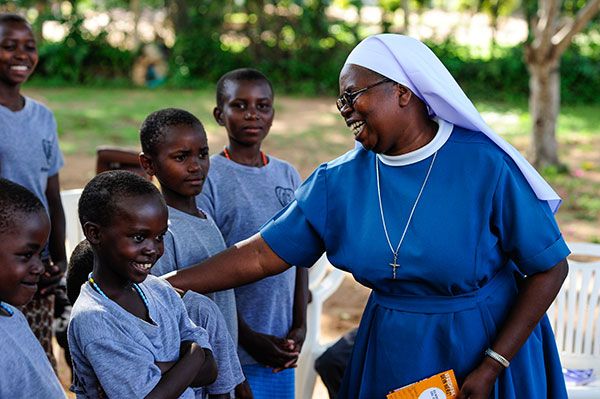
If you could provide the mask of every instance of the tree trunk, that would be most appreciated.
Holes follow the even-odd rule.
[[[529,86],[530,90],[529,99],[529,107],[531,115],[533,132],[531,146],[531,153],[534,166],[539,169],[551,165],[559,165],[558,153],[557,152],[556,127],[558,115],[560,107],[560,81],[559,60],[551,60],[544,62],[536,62],[529,59],[527,63],[530,74]]]
[[[410,9],[409,0],[402,0],[403,20],[403,24],[402,33],[409,35],[410,21]]]

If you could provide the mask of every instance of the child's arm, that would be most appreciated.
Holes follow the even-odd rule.
[[[290,344],[287,349],[291,352],[296,352],[300,353],[303,345],[306,334],[306,314],[309,295],[308,282],[308,270],[303,267],[296,267],[296,275],[294,296],[293,317],[292,326],[287,336],[288,341]],[[295,367],[296,362],[292,363],[285,367]]]
[[[210,352],[203,349],[196,342],[190,342],[186,343],[182,343],[181,355],[179,359],[167,372],[163,374],[158,383],[145,398],[147,399],[178,398],[189,386],[200,386],[208,384],[216,379],[216,365],[210,354],[210,359],[206,356],[206,352]],[[204,367],[207,362],[212,369],[211,375],[203,375],[206,371]]]
[[[47,187],[45,193],[48,203],[51,226],[51,231],[49,239],[49,247],[50,255],[53,265],[42,277],[40,293],[42,295],[51,294],[56,286],[59,282],[66,268],[65,233],[65,216],[60,195],[59,175],[57,174],[48,178],[47,183]]]

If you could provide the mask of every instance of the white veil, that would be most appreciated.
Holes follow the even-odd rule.
[[[426,103],[431,116],[437,116],[449,122],[467,129],[483,132],[487,136],[511,157],[517,165],[531,186],[538,198],[547,202],[552,212],[556,212],[562,201],[558,195],[521,154],[488,126],[474,106],[442,63],[428,47],[416,39],[396,34],[378,34],[365,39],[356,46],[347,58],[345,64],[355,64],[376,72],[405,86]]]

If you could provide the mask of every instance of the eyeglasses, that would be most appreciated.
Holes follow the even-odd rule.
[[[336,106],[340,112],[345,106],[347,106],[352,108],[356,99],[359,95],[372,88],[376,86],[387,82],[391,82],[392,80],[388,78],[384,79],[376,82],[368,86],[353,92],[344,92],[336,101]]]

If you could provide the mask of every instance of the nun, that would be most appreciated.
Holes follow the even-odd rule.
[[[357,282],[372,289],[357,334],[353,353],[338,397],[343,398],[383,398],[391,391],[452,368],[460,386],[459,398],[567,398],[566,391],[553,333],[545,313],[569,272],[566,258],[570,252],[553,217],[562,200],[519,153],[499,136],[486,123],[439,59],[421,41],[401,35],[381,34],[365,38],[349,55],[339,77],[340,95],[336,105],[359,146],[336,159],[319,166],[295,193],[295,200],[266,223],[258,234],[195,267],[175,272],[167,278],[176,288],[204,293],[234,287],[285,271],[291,265],[311,267],[324,251],[334,266],[351,273]]]

